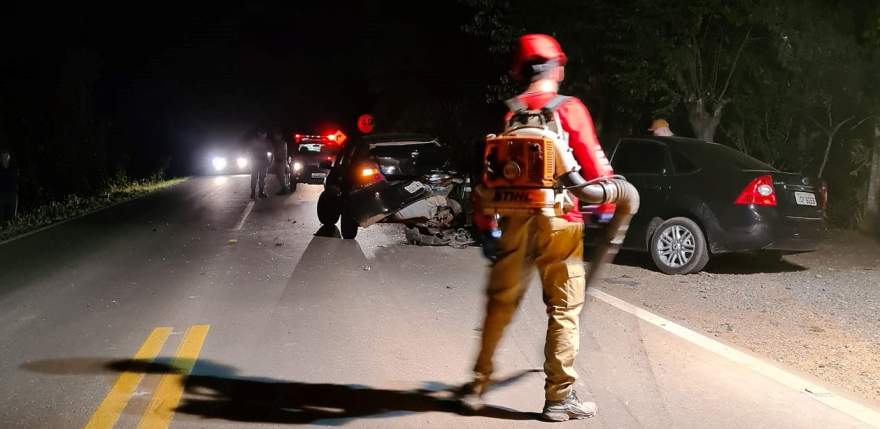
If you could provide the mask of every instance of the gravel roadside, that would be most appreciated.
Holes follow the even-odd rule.
[[[652,270],[647,254],[621,254],[613,267],[608,267],[598,287],[623,299],[651,310],[691,328],[818,377],[829,384],[858,394],[876,403],[880,403],[880,244],[853,232],[836,231],[830,234],[817,252],[787,256],[780,263],[765,263],[752,256],[734,255],[714,259],[703,273],[685,276],[668,276]]]

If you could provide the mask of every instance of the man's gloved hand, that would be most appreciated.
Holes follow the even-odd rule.
[[[585,207],[585,214],[586,221],[590,224],[595,224],[599,225],[608,223],[614,215],[617,206],[613,203],[606,203],[599,205],[590,205]]]
[[[501,229],[493,229],[482,231],[482,247],[483,255],[488,259],[494,263],[497,259],[497,244],[501,236]]]
[[[616,208],[616,204],[612,203],[604,203],[606,204],[599,205],[595,213],[597,223],[608,223],[614,215]]]
[[[471,195],[471,201],[473,209],[473,222],[480,234],[482,249],[484,256],[491,261],[495,262],[497,258],[497,243],[500,238],[502,233],[500,229],[497,215],[484,214],[482,210],[482,201],[479,196],[480,194],[479,190],[482,185],[477,185]]]

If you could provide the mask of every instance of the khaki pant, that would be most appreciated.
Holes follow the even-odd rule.
[[[546,375],[545,394],[547,400],[561,400],[568,396],[577,377],[573,364],[579,348],[579,315],[583,305],[585,293],[583,258],[583,224],[570,222],[560,218],[537,215],[530,217],[510,217],[502,219],[501,225],[502,235],[498,244],[498,258],[491,270],[487,291],[488,299],[486,316],[483,327],[481,347],[474,370],[477,392],[483,392],[493,371],[492,358],[504,331],[519,304],[532,277],[533,271],[537,267],[543,287],[543,297],[549,319],[546,337],[544,370]]]

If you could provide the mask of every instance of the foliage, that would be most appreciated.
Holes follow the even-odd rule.
[[[677,134],[687,135],[689,127],[696,137],[728,144],[780,168],[820,177],[830,183],[830,214],[833,224],[851,226],[860,219],[869,179],[866,163],[872,147],[872,124],[880,111],[880,89],[875,78],[880,70],[880,5],[852,0],[699,0],[658,4],[647,0],[624,0],[616,2],[580,2],[563,0],[535,9],[532,2],[518,1],[462,0],[474,9],[474,18],[465,30],[489,38],[493,55],[509,55],[511,45],[520,34],[538,32],[556,36],[570,56],[563,91],[584,98],[604,136],[639,133],[653,116],[669,117]],[[491,98],[502,91],[509,97],[516,90],[500,77],[501,84],[488,88]]]
[[[123,176],[116,176],[101,193],[91,196],[79,196],[75,194],[71,194],[61,199],[37,206],[20,213],[16,218],[0,226],[0,241],[31,231],[74,218],[165,188],[181,183],[186,178],[179,178],[166,180],[160,172],[147,179],[137,180],[131,180]]]

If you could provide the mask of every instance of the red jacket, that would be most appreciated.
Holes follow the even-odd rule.
[[[581,175],[587,180],[613,175],[613,170],[605,155],[599,142],[591,116],[585,105],[578,98],[570,97],[555,110],[559,115],[562,128],[569,133],[569,144],[573,151],[574,157],[581,167]],[[530,110],[539,109],[558,94],[547,92],[528,92],[519,96],[520,101],[527,105]],[[575,209],[563,217],[570,221],[582,221],[583,218],[578,207],[577,201],[575,201]],[[511,113],[507,114],[506,120],[510,118]]]

